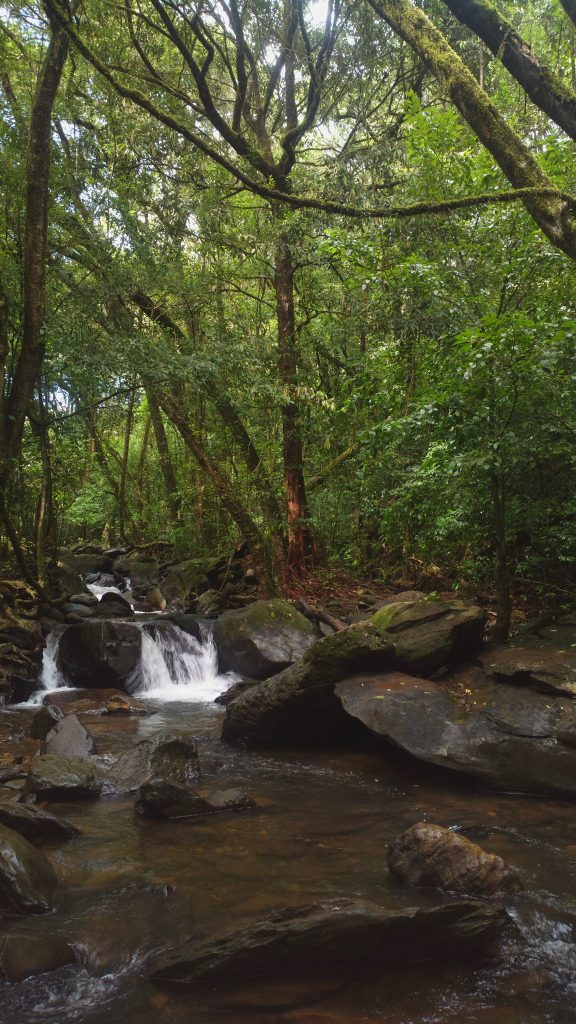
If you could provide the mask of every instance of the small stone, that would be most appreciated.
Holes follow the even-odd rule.
[[[53,897],[59,883],[52,866],[46,857],[19,834],[8,828],[0,825],[0,906],[23,913],[42,913],[53,909]]]
[[[64,714],[60,708],[53,704],[49,704],[42,707],[34,716],[31,723],[30,732],[30,736],[35,739],[44,740],[50,731],[64,718]]]
[[[75,714],[70,714],[57,723],[46,736],[41,748],[43,754],[60,755],[66,757],[84,757],[92,755],[95,751],[95,743],[93,737],[81,723]]]
[[[0,824],[18,833],[31,842],[53,839],[67,839],[81,834],[81,830],[66,820],[58,817],[33,806],[27,806],[20,803],[0,803]]]
[[[23,799],[33,796],[41,800],[50,800],[96,798],[101,794],[102,784],[96,773],[94,765],[88,760],[80,757],[66,757],[54,755],[42,755],[33,760],[23,791]]]

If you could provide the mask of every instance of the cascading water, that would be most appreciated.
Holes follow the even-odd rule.
[[[228,688],[235,679],[232,674],[222,675],[218,673],[217,654],[212,636],[206,632],[200,641],[185,633],[173,623],[163,623],[162,625],[144,624],[142,635],[142,686],[138,694],[158,700],[211,701]]]

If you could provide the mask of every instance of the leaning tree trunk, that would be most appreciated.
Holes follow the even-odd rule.
[[[280,382],[285,396],[282,409],[283,456],[284,482],[287,504],[288,564],[297,572],[302,572],[306,565],[318,560],[318,553],[312,533],[304,475],[302,442],[297,395],[297,353],[295,329],[294,294],[294,266],[290,245],[282,226],[284,214],[280,208],[273,206],[273,216],[278,229],[275,257],[275,285],[278,340],[278,365]]]

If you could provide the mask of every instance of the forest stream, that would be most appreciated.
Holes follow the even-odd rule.
[[[380,747],[348,752],[275,751],[262,753],[233,749],[219,740],[223,709],[212,701],[231,681],[218,676],[209,643],[186,670],[178,653],[149,644],[148,653],[162,682],[149,694],[137,694],[149,713],[132,717],[85,711],[81,719],[95,737],[99,761],[107,762],[143,738],[162,732],[197,737],[204,785],[236,787],[259,801],[257,809],[208,815],[197,819],[152,821],[135,814],[133,795],[105,796],[98,800],[50,803],[49,810],[79,826],[83,833],[69,842],[44,846],[61,882],[57,910],[51,914],[7,919],[7,932],[63,936],[80,951],[81,963],[0,988],[0,1019],[25,1024],[68,1024],[75,1021],[120,1024],[130,1019],[145,1024],[257,1021],[287,1024],[385,1023],[390,1024],[539,1024],[570,1021],[576,985],[575,905],[576,895],[576,827],[572,804],[558,800],[482,791]],[[452,899],[438,892],[404,887],[387,872],[386,847],[403,829],[423,819],[455,828],[520,869],[527,887],[521,895],[505,899],[516,926],[489,956],[457,964],[450,956],[435,964],[368,972],[361,978],[336,976],[317,985],[294,978],[280,984],[245,985],[225,991],[175,995],[152,986],[146,979],[148,958],[186,938],[264,918],[271,910],[328,897],[359,897],[387,907],[430,906]],[[30,703],[1,712],[3,729],[26,744],[32,718],[46,694],[41,691]],[[59,682],[51,647],[45,656],[44,686]],[[17,799],[19,782],[8,783],[2,799]],[[65,695],[78,701],[82,690]]]

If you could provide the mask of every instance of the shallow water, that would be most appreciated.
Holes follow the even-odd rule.
[[[8,918],[7,927],[68,936],[83,952],[84,964],[0,989],[0,1021],[22,1024],[82,1021],[123,1024],[129,1019],[147,1024],[250,1021],[310,1024],[381,1022],[388,1024],[564,1024],[575,1019],[576,975],[576,821],[573,805],[556,800],[488,793],[465,786],[381,748],[344,752],[246,752],[225,747],[218,739],[223,712],[214,703],[150,703],[152,714],[138,719],[85,714],[83,720],[96,736],[99,755],[116,754],[144,736],[167,731],[198,736],[205,785],[237,786],[265,802],[263,809],[176,822],[149,822],[134,815],[132,797],[110,797],[94,803],[51,804],[49,809],[67,816],[85,831],[81,837],[47,850],[62,882],[57,912],[37,918]],[[406,827],[423,818],[459,829],[523,869],[527,893],[507,901],[518,923],[518,932],[506,940],[495,960],[475,965],[419,966],[357,981],[337,977],[328,990],[308,991],[297,985],[178,997],[154,989],[144,978],[146,957],[188,936],[257,919],[275,907],[333,895],[360,896],[391,907],[438,903],[438,894],[404,888],[389,876],[385,863],[386,845]],[[11,730],[25,734],[33,707],[9,711]]]

